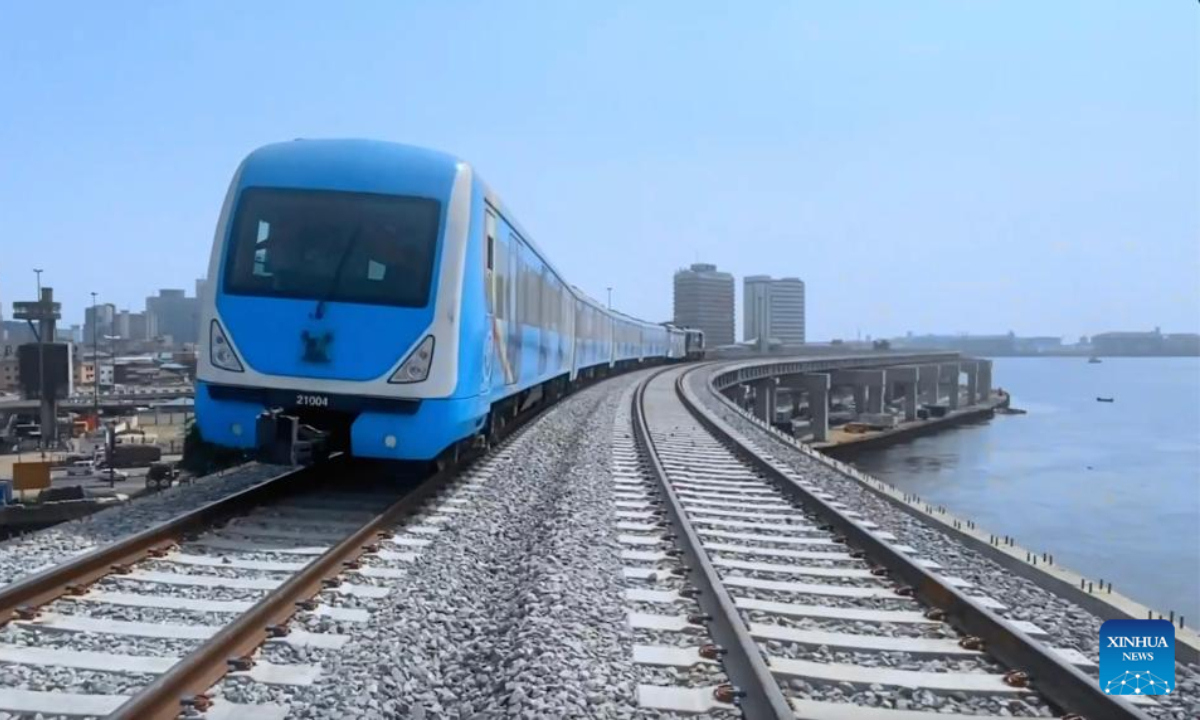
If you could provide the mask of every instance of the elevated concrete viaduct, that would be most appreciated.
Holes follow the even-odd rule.
[[[839,357],[759,359],[729,365],[713,378],[713,387],[742,406],[752,410],[755,417],[765,422],[774,422],[781,395],[795,409],[807,403],[813,442],[827,442],[830,437],[829,423],[830,403],[835,388],[851,388],[857,413],[883,413],[887,401],[902,400],[904,421],[917,421],[919,406],[947,403],[952,412],[964,404],[970,406],[988,401],[991,396],[991,360],[962,358],[956,352],[932,352],[927,353],[884,353]],[[965,392],[959,381],[966,374]]]

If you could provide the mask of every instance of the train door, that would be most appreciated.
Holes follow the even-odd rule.
[[[543,346],[541,337],[539,312],[540,308],[540,275],[539,262],[529,247],[522,243],[521,248],[521,281],[523,298],[522,323],[524,330],[522,337],[522,352],[528,356],[530,372],[539,377],[544,370]]]
[[[564,354],[564,324],[561,311],[561,285],[549,266],[543,265],[542,275],[543,283],[542,287],[544,340],[547,346],[546,353],[548,369],[551,375],[557,375],[562,371]]]
[[[574,337],[573,363],[574,375],[577,376],[581,368],[584,364],[585,335],[586,323],[583,314],[583,310],[584,304],[576,298],[573,309],[574,321],[573,333]]]
[[[607,312],[603,314],[605,326],[604,336],[607,343],[606,353],[608,365],[612,367],[615,363],[617,356],[617,324],[613,316]]]
[[[526,319],[522,316],[520,299],[521,271],[521,242],[514,233],[509,233],[507,247],[508,284],[507,289],[507,308],[511,311],[508,319],[507,350],[511,371],[507,381],[509,385],[516,384],[521,378],[522,324]]]
[[[538,377],[545,377],[548,362],[550,330],[551,326],[549,314],[550,309],[548,301],[548,270],[544,264],[539,268],[534,266],[534,289],[537,308],[538,344],[539,349],[538,358]]]
[[[573,298],[567,287],[560,281],[558,285],[558,298],[560,318],[560,351],[559,372],[569,371],[573,367],[574,359],[573,351],[574,347],[574,323]]]
[[[497,267],[498,258],[501,248],[497,248],[497,217],[490,209],[485,209],[484,228],[485,299],[487,316],[484,343],[484,355],[482,384],[482,390],[486,395],[493,388],[496,359],[507,383],[508,376],[506,351],[504,337],[504,318],[503,305],[498,288],[502,286],[502,268]]]

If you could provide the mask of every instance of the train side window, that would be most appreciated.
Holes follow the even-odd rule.
[[[495,249],[496,219],[495,215],[490,211],[486,211],[485,216],[486,257],[486,269],[493,272],[495,265]]]
[[[485,293],[488,312],[492,314],[496,313],[496,294],[495,263],[496,243],[495,239],[496,231],[496,216],[490,211],[485,211]]]
[[[492,274],[493,280],[493,292],[496,317],[502,320],[510,317],[511,311],[508,299],[508,287],[512,280],[507,261],[509,249],[506,243],[499,243],[494,247],[495,253],[494,258],[498,265]]]

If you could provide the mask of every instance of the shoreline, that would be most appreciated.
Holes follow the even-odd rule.
[[[834,440],[816,443],[805,443],[812,449],[837,459],[848,458],[860,451],[872,450],[964,424],[988,420],[994,417],[997,409],[1007,407],[1011,398],[1006,394],[993,396],[981,403],[949,412],[943,417],[901,422],[894,428],[857,434],[839,432],[840,437]]]

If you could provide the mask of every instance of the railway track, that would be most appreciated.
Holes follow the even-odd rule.
[[[632,434],[614,450],[620,540],[624,548],[631,624],[637,634],[633,660],[643,669],[638,704],[647,714],[695,714],[821,720],[907,720],[1058,716],[1091,720],[1144,720],[1148,716],[1128,700],[1103,694],[1094,678],[1080,670],[1090,664],[1079,651],[1055,646],[1055,639],[1034,624],[1004,618],[1007,609],[967,581],[941,573],[941,568],[807,480],[701,406],[682,380],[688,368],[671,368],[638,385],[631,401]]]
[[[338,491],[327,482],[349,471],[341,462],[288,472],[136,534],[0,588],[0,664],[17,682],[0,684],[0,713],[124,718],[142,720],[180,717],[277,719],[290,714],[286,703],[234,703],[209,690],[224,682],[250,682],[293,689],[313,684],[321,674],[320,662],[268,662],[260,650],[271,642],[306,651],[335,652],[372,621],[361,602],[385,596],[404,580],[406,568],[469,501],[470,494],[490,477],[489,466],[509,456],[508,443],[478,461],[444,469],[407,489],[388,492]],[[83,679],[87,692],[63,690]]]

